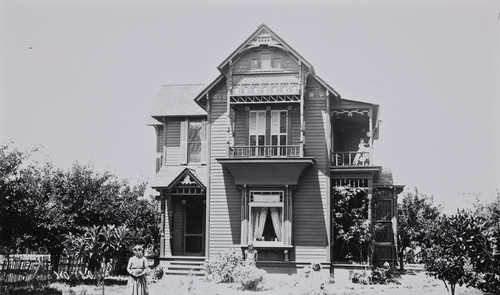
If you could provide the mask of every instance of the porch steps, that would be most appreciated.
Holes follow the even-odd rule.
[[[183,275],[188,276],[186,275],[204,276],[204,268],[205,256],[173,256],[171,257],[163,258],[164,263],[162,263],[165,267],[165,275]]]

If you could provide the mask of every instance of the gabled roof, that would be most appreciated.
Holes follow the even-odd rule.
[[[207,114],[205,110],[198,105],[194,100],[197,95],[203,88],[203,84],[186,84],[182,85],[163,85],[151,111],[150,116],[156,118],[167,116],[204,116]]]
[[[224,78],[224,68],[229,65],[230,61],[234,60],[239,55],[249,49],[258,47],[264,45],[280,48],[287,52],[288,52],[309,68],[311,76],[337,98],[340,98],[340,94],[321,78],[315,74],[313,66],[304,58],[272,30],[264,24],[261,24],[253,34],[252,34],[233,52],[218,66],[218,69],[222,74],[218,77],[196,96],[195,101],[199,104],[203,103],[205,94],[208,92]]]
[[[231,60],[232,60],[238,55],[248,49],[253,47],[257,47],[261,45],[266,45],[280,48],[284,50],[289,52],[308,67],[314,76],[314,70],[313,66],[274,32],[268,27],[264,24],[261,24],[253,34],[248,38],[232,53],[218,66],[219,71],[223,72],[223,68],[228,65]],[[264,43],[259,40],[265,40],[265,43]]]
[[[187,168],[186,166],[163,166],[158,172],[152,180],[150,184],[151,188],[171,188],[181,182],[185,179],[186,175],[189,175],[191,180],[193,181],[201,187],[206,189],[206,167],[197,167],[195,166]]]

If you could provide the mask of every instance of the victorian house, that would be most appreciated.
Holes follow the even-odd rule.
[[[373,263],[396,260],[395,220],[397,197],[403,186],[393,184],[391,175],[378,164],[374,157],[374,144],[379,136],[379,105],[345,99],[331,86],[317,76],[312,65],[267,26],[262,25],[217,67],[221,74],[209,85],[166,85],[162,87],[150,114],[156,133],[156,175],[150,185],[159,192],[158,200],[161,204],[161,230],[160,263],[168,268],[167,272],[180,273],[199,269],[202,262],[231,249],[244,250],[250,242],[260,252],[257,266],[271,272],[294,273],[297,269],[313,262],[320,262],[325,269],[348,263],[349,248],[341,243],[332,222],[334,215],[333,197],[335,187],[346,186],[357,188],[368,202],[366,215],[376,229],[375,237]]]

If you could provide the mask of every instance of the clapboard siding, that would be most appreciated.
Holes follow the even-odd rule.
[[[328,187],[329,176],[328,175],[327,163],[328,159],[326,142],[328,141],[326,129],[328,125],[324,113],[326,110],[326,96],[322,97],[309,97],[306,92],[305,99],[305,111],[304,116],[306,124],[304,154],[307,157],[313,157],[316,162],[314,167],[310,168],[303,174],[293,200],[293,241],[295,248],[295,261],[328,261],[329,231],[328,221],[329,219],[328,200],[329,196]]]
[[[166,126],[166,133],[167,137],[166,142],[166,154],[165,165],[179,165],[180,161],[180,124],[181,120],[179,119],[168,120]]]
[[[225,87],[218,91],[217,99],[211,99],[210,124],[211,131],[210,136],[211,141],[210,172],[209,204],[210,210],[209,223],[209,247],[208,256],[212,257],[231,248],[236,247],[240,240],[241,214],[241,195],[236,186],[232,177],[229,172],[224,170],[222,166],[216,159],[227,157],[227,111]]]

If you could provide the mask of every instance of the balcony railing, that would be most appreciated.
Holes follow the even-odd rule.
[[[246,158],[269,157],[300,157],[300,145],[267,145],[265,146],[233,146],[229,147],[229,158]]]
[[[372,151],[365,152],[351,151],[347,152],[336,152],[332,154],[331,158],[331,162],[333,166],[360,166],[373,165],[372,160]]]

